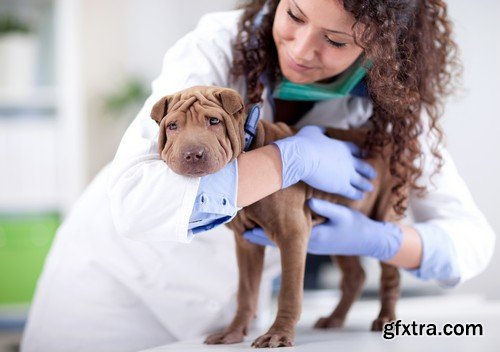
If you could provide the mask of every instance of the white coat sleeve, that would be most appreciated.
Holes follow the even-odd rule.
[[[434,162],[427,143],[422,142],[422,149],[426,158],[423,167],[423,172],[419,184],[425,184],[429,192],[423,197],[419,197],[414,190],[410,195],[410,207],[415,222],[414,226],[422,239],[423,247],[423,256],[420,268],[409,272],[422,279],[436,279],[443,287],[452,287],[477,275],[484,270],[491,259],[494,249],[495,235],[490,225],[475,203],[464,181],[460,176],[450,155],[445,148],[440,148],[444,164],[440,172],[431,177],[434,170]]]
[[[181,176],[176,174],[160,159],[157,142],[159,129],[157,123],[150,118],[151,107],[162,97],[195,85],[208,85],[227,86],[229,69],[232,60],[231,47],[231,35],[210,15],[206,15],[200,21],[196,29],[178,41],[165,55],[161,74],[152,84],[152,93],[139,113],[124,134],[111,166],[107,187],[113,221],[118,233],[127,237],[142,240],[160,240],[183,242],[190,242],[193,233],[188,229],[189,220],[194,204],[200,179]]]

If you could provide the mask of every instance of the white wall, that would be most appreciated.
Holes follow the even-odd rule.
[[[500,2],[493,0],[483,0],[475,2],[454,0],[449,2],[450,16],[455,20],[456,37],[461,49],[464,68],[463,82],[464,90],[459,97],[450,100],[445,115],[444,127],[448,137],[448,147],[462,176],[468,185],[479,207],[484,213],[497,234],[500,234],[500,216],[498,204],[500,197],[500,115],[498,107],[500,100],[500,65],[500,41],[498,37],[500,30],[500,22],[497,17],[500,12]],[[500,241],[497,240],[495,253],[492,262],[485,273],[459,287],[457,292],[484,292],[489,297],[500,298]]]
[[[192,0],[182,2],[166,0],[125,1],[121,0],[82,0],[84,23],[84,55],[87,99],[89,142],[89,179],[106,163],[111,159],[122,134],[128,123],[127,119],[111,120],[104,118],[99,108],[100,99],[105,92],[109,91],[125,72],[138,73],[150,81],[159,73],[164,52],[182,35],[193,28],[200,16],[209,11],[229,9],[235,5],[235,0],[214,1]],[[496,231],[500,234],[500,219],[496,205],[500,195],[500,121],[496,107],[500,100],[498,84],[500,80],[500,41],[497,36],[500,31],[500,21],[496,18],[500,11],[500,2],[493,0],[482,0],[474,3],[467,1],[449,1],[450,14],[455,21],[456,38],[461,48],[464,67],[464,90],[459,97],[452,98],[447,106],[444,124],[449,149],[461,174],[469,186],[474,198]],[[497,242],[497,250],[492,263],[485,273],[458,288],[455,292],[484,292],[490,297],[500,298],[500,259]]]

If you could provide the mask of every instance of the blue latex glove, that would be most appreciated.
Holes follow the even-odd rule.
[[[309,203],[310,208],[316,213],[327,218],[327,222],[313,227],[308,246],[308,252],[313,254],[328,255],[349,255],[370,256],[385,262],[390,259],[400,250],[403,236],[401,229],[393,223],[376,221],[355,210],[340,205],[317,199],[311,199]],[[250,242],[261,245],[276,245],[265,234],[261,228],[255,228],[244,233],[244,238]]]
[[[362,199],[364,191],[371,191],[373,187],[369,180],[376,177],[376,172],[373,167],[361,159],[361,151],[355,144],[337,140],[327,137],[324,133],[324,128],[317,126],[304,126],[296,135],[273,142],[279,147],[283,168],[283,181],[282,188],[288,187],[302,180],[314,188],[327,192],[341,195],[355,200]]]

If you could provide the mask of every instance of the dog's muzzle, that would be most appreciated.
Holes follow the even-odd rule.
[[[182,174],[186,176],[191,176],[200,177],[214,172],[215,167],[213,158],[210,157],[210,153],[206,147],[198,145],[199,146],[191,146],[186,148],[179,153],[173,165],[171,165],[172,169],[178,173]]]

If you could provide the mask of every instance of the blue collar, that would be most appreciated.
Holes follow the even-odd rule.
[[[257,126],[259,120],[260,114],[260,110],[259,106],[255,105],[250,109],[244,127],[245,135],[244,139],[245,139],[244,151],[248,151],[253,140],[256,134]]]

